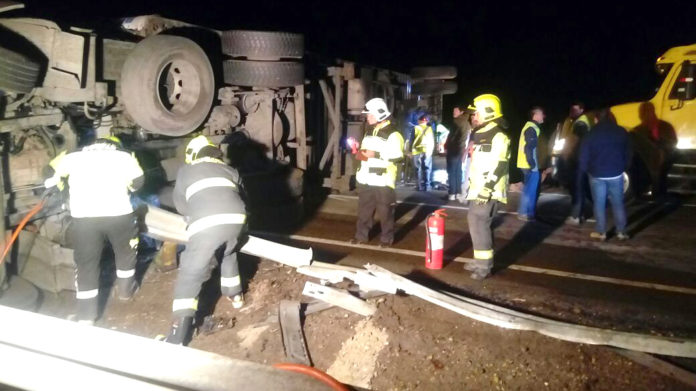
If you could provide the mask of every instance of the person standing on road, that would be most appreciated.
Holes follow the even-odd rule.
[[[355,157],[360,161],[360,166],[356,174],[356,180],[358,184],[358,212],[355,237],[349,241],[353,244],[359,244],[366,243],[369,239],[368,235],[373,223],[373,214],[376,213],[381,225],[380,247],[388,247],[392,245],[394,238],[394,217],[396,201],[395,185],[397,168],[396,164],[403,159],[404,140],[400,132],[391,124],[389,119],[391,115],[385,102],[380,98],[373,98],[367,102],[363,111],[369,126]]]
[[[540,125],[544,122],[545,116],[544,110],[540,107],[536,106],[531,109],[530,114],[530,120],[523,127],[520,134],[518,149],[517,166],[522,171],[524,187],[520,197],[520,201],[518,211],[518,219],[525,221],[534,221],[537,200],[540,182],[539,162],[537,150],[540,131]]]
[[[181,258],[178,274],[174,289],[174,297],[172,308],[174,320],[170,334],[164,340],[176,344],[186,344],[191,334],[195,314],[198,308],[198,298],[202,285],[210,278],[212,270],[217,264],[216,253],[222,251],[220,288],[222,295],[231,300],[234,308],[241,308],[244,302],[237,258],[246,217],[245,204],[240,194],[241,180],[237,170],[224,163],[222,151],[211,143],[205,136],[198,136],[189,142],[185,151],[185,165],[178,171],[173,197],[175,207],[186,219],[188,224],[187,231],[189,239]]]
[[[412,140],[411,149],[412,160],[417,172],[417,191],[428,191],[432,190],[432,167],[433,153],[435,146],[435,140],[433,130],[429,123],[429,116],[423,113],[418,119],[418,123],[414,128],[414,135]]]
[[[139,189],[144,183],[143,171],[135,157],[123,149],[119,138],[112,136],[107,138],[101,138],[77,151],[64,155],[59,155],[51,165],[54,174],[44,182],[47,189],[57,186],[62,189],[62,181],[67,180],[70,201],[69,202],[73,233],[80,240],[75,240],[74,259],[77,267],[76,282],[76,297],[78,305],[77,320],[82,323],[93,324],[98,315],[100,263],[105,239],[109,241],[114,252],[117,276],[115,288],[119,300],[129,300],[138,288],[135,278],[136,250],[138,245],[138,230],[137,219],[130,200],[130,193]]]
[[[598,122],[593,129],[584,139],[580,147],[579,166],[579,171],[589,175],[594,205],[594,213],[596,221],[595,232],[591,232],[591,237],[602,241],[606,239],[606,203],[607,197],[611,204],[616,230],[616,235],[619,240],[625,240],[629,238],[626,232],[627,217],[623,197],[624,172],[628,169],[632,158],[632,154],[629,136],[626,130],[615,123],[608,109],[603,109],[598,112],[597,118]]]
[[[586,197],[587,187],[586,189],[587,175],[578,170],[578,157],[580,144],[585,136],[590,132],[591,126],[590,120],[585,111],[584,103],[579,102],[575,102],[570,106],[569,117],[572,129],[572,133],[566,143],[568,143],[565,155],[566,171],[572,204],[571,213],[567,220],[570,224],[578,225],[582,223],[584,218],[584,202]]]
[[[469,191],[467,199],[471,201],[467,217],[469,229],[474,250],[474,262],[467,265],[467,269],[473,272],[471,278],[478,280],[482,280],[490,275],[493,265],[493,245],[492,222],[498,207],[498,203],[507,203],[507,191],[509,180],[509,160],[510,154],[509,147],[510,141],[505,132],[507,126],[503,116],[499,98],[492,94],[484,94],[475,98],[470,109],[474,111],[471,119],[473,128],[472,135],[473,151],[469,179]]]
[[[453,110],[453,117],[455,125],[453,129],[449,134],[445,143],[446,156],[449,185],[448,190],[448,200],[453,201],[462,193],[464,181],[469,179],[464,177],[463,172],[463,158],[468,156],[467,145],[471,128],[469,121],[469,114],[467,110],[456,106]]]

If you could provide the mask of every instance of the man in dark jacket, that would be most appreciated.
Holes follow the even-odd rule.
[[[579,158],[579,173],[588,173],[594,202],[594,213],[596,220],[596,231],[591,233],[591,237],[602,241],[606,239],[606,199],[610,199],[618,240],[625,240],[629,238],[626,232],[626,212],[623,200],[623,173],[628,169],[631,159],[631,148],[628,134],[625,129],[617,125],[608,109],[603,109],[598,112],[597,117],[598,122],[584,138],[581,144]]]
[[[221,277],[220,285],[222,295],[230,299],[235,308],[241,308],[243,304],[242,288],[237,260],[238,242],[246,220],[245,205],[240,195],[240,178],[237,171],[222,161],[222,152],[203,136],[198,136],[189,143],[186,149],[185,165],[179,170],[173,194],[174,203],[178,211],[186,217],[188,224],[187,231],[189,239],[185,250],[182,254],[175,288],[172,308],[174,321],[171,332],[165,341],[177,344],[186,344],[190,335],[198,305],[198,296],[203,283],[210,278],[212,267],[216,265],[216,251],[222,251]]]
[[[449,188],[448,190],[449,200],[455,200],[462,190],[462,166],[463,158],[467,152],[467,146],[469,137],[471,130],[471,126],[469,120],[470,112],[467,108],[457,106],[453,110],[453,117],[455,125],[449,134],[445,143]]]

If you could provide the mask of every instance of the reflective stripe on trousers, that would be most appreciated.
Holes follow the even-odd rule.
[[[493,259],[494,254],[493,250],[474,250],[474,258],[477,260],[488,260]]]
[[[135,268],[128,270],[121,270],[117,269],[116,272],[118,278],[129,278],[134,276],[135,274]]]
[[[184,310],[191,310],[195,311],[198,307],[198,298],[184,298],[182,299],[177,299],[173,300],[172,309],[173,312]]]
[[[231,288],[236,287],[241,285],[241,279],[239,275],[232,277],[221,277],[221,281],[220,283],[222,288]]]
[[[81,291],[77,291],[76,294],[76,299],[91,299],[97,297],[99,292],[99,289],[91,289],[93,290]]]
[[[190,224],[187,229],[189,237],[208,228],[220,225],[231,224],[244,224],[246,220],[246,215],[238,213],[231,213],[227,214],[218,214],[204,217],[197,220]]]

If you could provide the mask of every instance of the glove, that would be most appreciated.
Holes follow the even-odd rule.
[[[475,203],[480,205],[489,202],[491,198],[492,192],[492,190],[488,188],[484,187],[479,193],[475,199]]]
[[[53,176],[44,181],[44,186],[48,191],[48,189],[56,186],[58,182],[58,178],[57,178]]]
[[[40,197],[42,200],[46,200],[59,192],[59,189],[56,187],[48,187],[50,188],[46,188]]]

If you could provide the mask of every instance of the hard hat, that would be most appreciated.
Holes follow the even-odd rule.
[[[215,147],[205,136],[199,135],[191,140],[186,146],[185,155],[185,163],[189,164],[196,160],[198,154],[204,147],[209,146]]]
[[[469,105],[468,109],[480,112],[483,116],[482,121],[486,122],[492,120],[502,117],[501,103],[499,98],[492,94],[482,94],[473,99],[473,105]]]
[[[387,106],[386,102],[381,98],[374,98],[370,99],[365,105],[365,109],[361,112],[364,114],[372,114],[376,117],[378,121],[382,121],[391,115]]]

